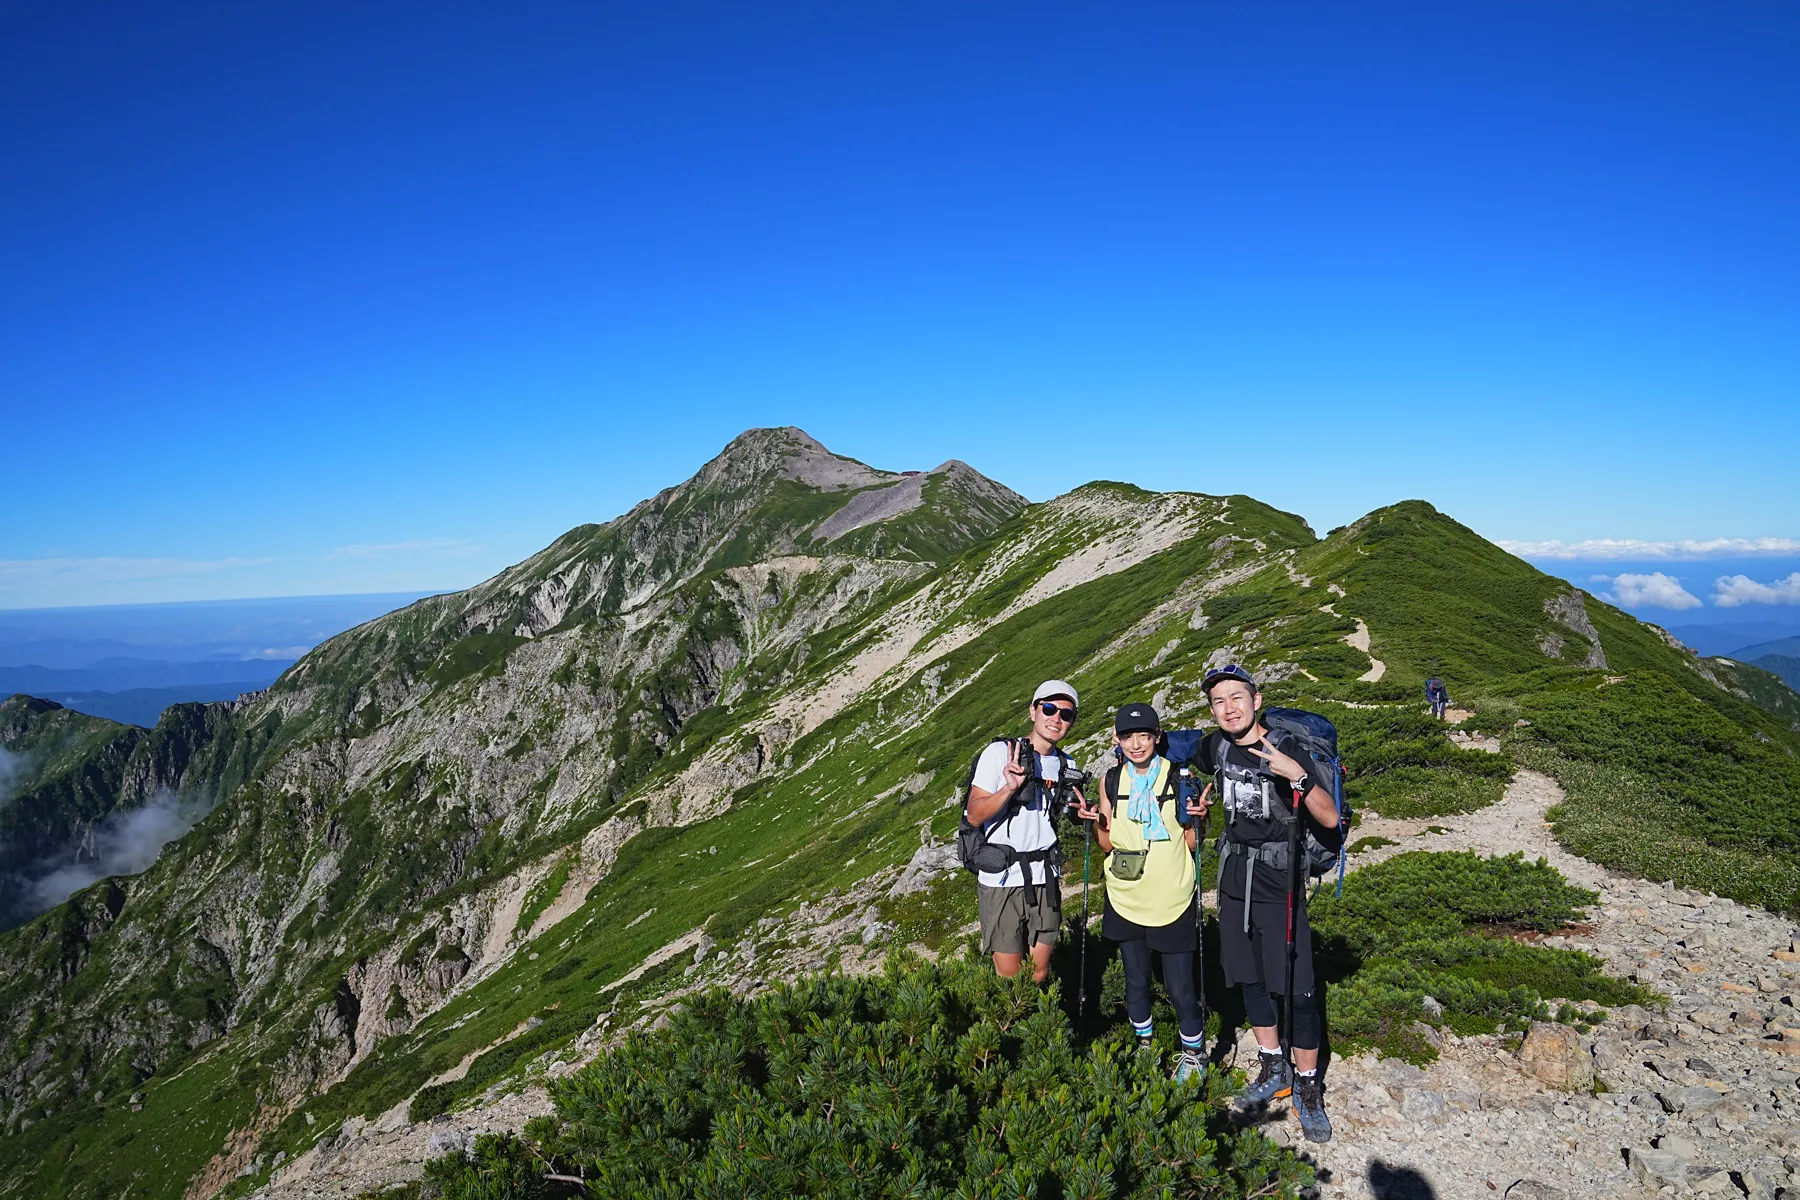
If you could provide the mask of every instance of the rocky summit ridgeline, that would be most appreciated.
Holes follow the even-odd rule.
[[[944,850],[969,754],[1013,723],[1038,679],[1057,674],[1079,686],[1086,707],[1076,756],[1101,761],[1109,706],[1146,696],[1176,723],[1200,723],[1199,678],[1209,663],[1250,663],[1276,698],[1329,712],[1342,729],[1357,805],[1390,821],[1486,810],[1524,769],[1564,789],[1551,818],[1565,850],[1618,871],[1727,895],[1781,915],[1800,909],[1800,700],[1765,671],[1695,657],[1663,634],[1533,569],[1418,501],[1378,511],[1325,537],[1259,501],[1095,483],[1036,506],[959,462],[899,475],[834,455],[796,428],[746,432],[693,477],[605,524],[578,527],[532,558],[465,592],[425,600],[325,642],[262,694],[230,705],[177,705],[153,731],[132,731],[17,697],[0,708],[0,744],[22,763],[0,821],[16,913],[39,870],[161,794],[207,813],[144,873],[100,881],[0,937],[0,1196],[199,1197],[414,1177],[436,1130],[475,1103],[510,1120],[549,1111],[539,1089],[713,982],[752,995],[809,969],[862,969],[899,944],[950,951],[973,916],[973,891]],[[1396,985],[1391,1021],[1332,1006],[1346,1049],[1430,1059],[1412,1024],[1460,1035],[1554,1014],[1560,1001],[1655,1003],[1570,970],[1486,1016]],[[1446,677],[1463,715],[1454,739],[1421,715],[1422,681]],[[1351,967],[1339,991],[1371,1005]]]

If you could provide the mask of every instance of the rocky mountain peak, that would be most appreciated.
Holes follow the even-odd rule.
[[[794,426],[750,429],[735,438],[691,480],[689,485],[741,485],[769,478],[785,478],[827,491],[862,488],[898,480],[899,474],[874,469],[856,460],[834,454],[806,432]]]

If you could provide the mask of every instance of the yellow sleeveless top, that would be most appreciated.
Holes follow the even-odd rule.
[[[1135,851],[1150,848],[1143,872],[1136,880],[1121,880],[1108,869],[1105,875],[1106,896],[1116,912],[1129,920],[1146,927],[1158,927],[1174,923],[1194,900],[1196,880],[1195,865],[1176,812],[1177,802],[1173,797],[1161,803],[1162,820],[1172,836],[1166,841],[1146,842],[1144,826],[1125,815],[1131,767],[1128,762],[1121,769],[1119,782],[1125,796],[1108,796],[1114,806],[1109,834],[1115,851]],[[1167,775],[1173,768],[1167,759],[1159,757],[1153,794],[1160,794],[1168,784]],[[1106,859],[1110,869],[1111,854]]]

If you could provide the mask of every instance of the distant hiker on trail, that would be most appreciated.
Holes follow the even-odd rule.
[[[997,975],[1016,976],[1028,952],[1033,961],[1033,978],[1041,984],[1048,978],[1052,953],[1061,929],[1061,861],[1054,811],[1068,758],[1057,746],[1069,734],[1078,712],[1075,688],[1060,680],[1050,680],[1036,688],[1029,711],[1032,729],[1029,737],[995,740],[979,755],[970,774],[963,826],[957,837],[964,865],[977,873],[982,952],[991,955]]]
[[[1195,854],[1198,835],[1178,814],[1177,767],[1158,750],[1162,734],[1159,716],[1147,703],[1128,703],[1115,717],[1115,741],[1125,761],[1105,773],[1095,809],[1084,804],[1077,812],[1083,820],[1097,820],[1093,835],[1106,855],[1102,936],[1119,944],[1126,982],[1126,1007],[1142,1052],[1153,1052],[1151,953],[1160,954],[1165,987],[1176,1009],[1182,1048],[1173,1072],[1176,1080],[1187,1080],[1202,1073],[1205,1021],[1195,986],[1198,908]]]
[[[1438,720],[1443,720],[1450,701],[1445,684],[1440,678],[1432,677],[1426,681],[1426,695],[1434,716]]]
[[[1260,1052],[1260,1070],[1240,1098],[1252,1105],[1293,1094],[1295,1111],[1307,1140],[1322,1142],[1332,1137],[1317,1066],[1323,1026],[1316,1001],[1311,935],[1305,912],[1305,892],[1291,852],[1295,786],[1304,788],[1301,810],[1312,835],[1331,847],[1341,842],[1338,810],[1328,773],[1293,738],[1271,734],[1261,721],[1262,696],[1251,674],[1235,664],[1208,672],[1202,686],[1219,729],[1206,737],[1197,760],[1220,766],[1213,785],[1227,817],[1221,842],[1218,900],[1221,963],[1227,986],[1239,986]],[[1279,1036],[1278,996],[1291,1001],[1289,1036],[1297,1078],[1292,1078]],[[1211,787],[1191,809],[1203,819],[1210,805]],[[1291,994],[1280,994],[1291,980]]]

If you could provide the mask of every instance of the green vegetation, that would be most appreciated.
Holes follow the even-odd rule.
[[[1416,708],[1354,708],[1335,705],[1320,705],[1339,727],[1341,755],[1347,769],[1347,795],[1353,807],[1397,819],[1472,811],[1499,801],[1514,767],[1502,756],[1457,747],[1445,737],[1443,725]]]
[[[1520,855],[1488,859],[1461,853],[1405,853],[1349,874],[1341,898],[1322,892],[1310,912],[1320,944],[1320,972],[1327,984],[1327,1026],[1336,1054],[1369,1048],[1414,1062],[1431,1061],[1437,1053],[1418,1026],[1447,1027],[1463,1035],[1524,1026],[1534,1020],[1579,1019],[1579,1011],[1566,1006],[1552,1011],[1548,1000],[1591,1001],[1606,1005],[1655,1002],[1655,995],[1602,973],[1600,959],[1581,953],[1513,941],[1514,935],[1551,932],[1580,919],[1597,895],[1571,886],[1545,862],[1526,863]],[[1441,1006],[1435,1013],[1426,1006],[1427,996]]]
[[[951,830],[967,758],[992,735],[1017,731],[1033,684],[1053,674],[1076,682],[1085,702],[1072,751],[1086,764],[1105,754],[1108,708],[1152,696],[1171,723],[1202,720],[1198,677],[1220,655],[1250,664],[1271,700],[1325,711],[1341,728],[1352,803],[1386,815],[1424,817],[1492,804],[1521,764],[1553,774],[1569,793],[1554,817],[1564,843],[1611,865],[1797,911],[1795,733],[1755,676],[1696,659],[1591,598],[1577,620],[1568,589],[1416,501],[1379,511],[1321,541],[1297,519],[1245,497],[1161,496],[1106,482],[1013,516],[927,481],[927,505],[902,538],[871,526],[837,542],[825,562],[768,564],[830,506],[850,498],[762,482],[699,476],[609,525],[583,527],[470,595],[433,598],[330,641],[288,672],[270,700],[227,717],[207,705],[165,719],[138,762],[179,762],[223,803],[145,875],[101,886],[0,940],[0,1001],[15,1069],[28,1047],[48,1049],[28,1096],[4,1111],[0,1166],[46,1195],[175,1197],[233,1131],[285,1110],[257,1152],[299,1154],[355,1116],[373,1118],[412,1097],[415,1114],[439,1112],[534,1075],[598,1021],[615,1031],[662,1010],[669,991],[705,985],[715,962],[680,953],[625,983],[649,955],[703,929],[725,954],[782,947],[782,920],[804,904],[818,913]],[[1450,1028],[1497,1028],[1568,1002],[1617,1000],[1586,958],[1516,940],[1583,907],[1524,865],[1423,870],[1403,855],[1367,872],[1395,871],[1405,912],[1363,911],[1354,874],[1335,920],[1331,1022],[1340,1044],[1420,1056],[1414,1023],[1433,996]],[[637,832],[576,911],[444,1003],[418,978],[455,975],[482,938],[455,914],[529,864],[556,863],[522,905],[526,928],[549,909],[581,839],[611,818],[665,820],[676,774],[694,766],[709,818]],[[974,912],[970,881],[958,875],[874,905],[894,940],[951,952]],[[412,1027],[377,1043],[343,1081],[292,1109],[286,1087],[336,1072],[344,1047],[325,1030],[360,1002]],[[900,629],[925,630],[903,669],[796,720],[858,654]],[[1066,564],[1138,523],[1185,534],[1099,578]],[[1444,676],[1472,731],[1501,739],[1500,755],[1459,748],[1423,713],[1423,678]],[[407,994],[351,995],[357,964],[388,955],[413,973]],[[1343,643],[1363,618],[1387,675],[1362,683],[1369,657]],[[560,1150],[543,1140],[478,1147],[496,1162]],[[1446,889],[1498,896],[1486,909],[1444,907]],[[1589,670],[1590,639],[1564,620],[1592,621],[1609,665]],[[1068,1032],[1078,1075],[1094,1049],[1084,1028]],[[454,1083],[419,1089],[472,1054],[472,1071]],[[168,1013],[167,1035],[143,1036],[150,1013]],[[224,972],[197,939],[233,949]],[[1045,597],[1051,576],[1075,585]]]
[[[716,990],[690,999],[665,1030],[636,1035],[576,1074],[550,1084],[557,1115],[531,1124],[525,1138],[489,1142],[434,1164],[427,1190],[445,1196],[548,1194],[523,1190],[524,1175],[546,1163],[586,1179],[590,1194],[682,1200],[695,1194],[892,1197],[1006,1197],[1050,1191],[1063,1197],[1295,1196],[1311,1171],[1255,1130],[1238,1130],[1220,1105],[1229,1083],[1216,1072],[1185,1085],[1140,1058],[1120,1031],[1087,1044],[1077,1042],[1054,989],[1040,990],[1023,978],[1003,980],[971,960],[931,966],[897,955],[879,977],[814,977],[750,1001]],[[520,1179],[519,1191],[500,1190],[510,1175]]]

